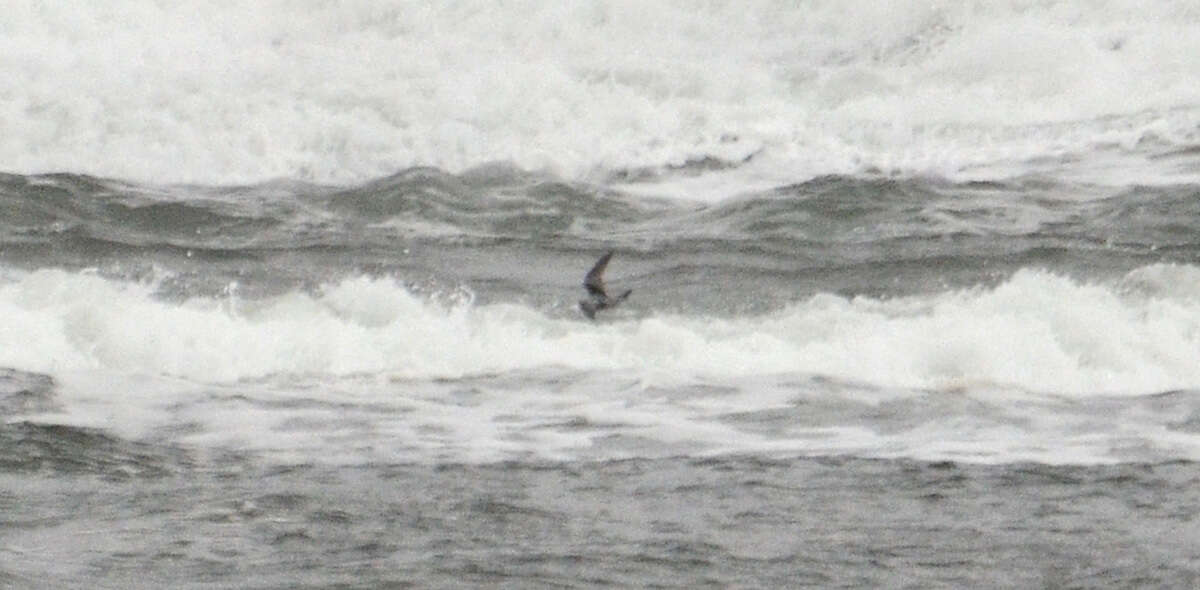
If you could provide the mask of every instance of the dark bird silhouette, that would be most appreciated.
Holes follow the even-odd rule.
[[[603,274],[613,254],[613,250],[602,255],[585,277],[583,285],[588,293],[588,298],[579,302],[580,310],[590,319],[594,319],[597,311],[615,307],[627,298],[631,294],[632,289],[627,290],[616,297],[611,297],[607,294],[603,278]]]

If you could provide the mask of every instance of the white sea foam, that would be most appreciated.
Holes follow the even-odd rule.
[[[1136,270],[1121,285],[1087,284],[1047,272],[1023,269],[998,287],[890,300],[819,295],[768,316],[731,319],[662,315],[599,324],[551,317],[515,304],[434,303],[415,296],[391,279],[355,278],[329,285],[316,295],[297,292],[261,301],[196,298],[181,302],[160,300],[149,285],[118,282],[90,274],[47,269],[15,276],[0,286],[0,366],[47,373],[91,369],[220,383],[276,375],[325,375],[382,374],[397,378],[436,379],[556,367],[582,371],[615,371],[665,383],[747,378],[775,374],[819,375],[892,388],[1010,387],[1028,391],[1072,395],[1141,394],[1200,386],[1200,271],[1191,266],[1154,266]]]
[[[98,427],[132,438],[169,438],[198,449],[220,447],[267,453],[275,460],[347,462],[433,460],[489,461],[526,457],[561,459],[736,453],[832,454],[996,462],[1088,463],[1169,458],[1200,459],[1200,439],[1168,426],[1187,417],[1188,401],[1145,406],[1112,405],[1154,393],[1200,387],[1200,268],[1158,264],[1136,270],[1116,284],[1088,284],[1043,271],[1021,270],[999,286],[888,300],[819,295],[767,316],[732,319],[659,315],[600,323],[558,318],[515,304],[477,305],[462,297],[435,303],[413,295],[394,279],[359,277],[328,285],[316,294],[296,292],[264,300],[197,298],[181,302],[160,299],[152,286],[59,270],[8,273],[0,287],[0,367],[48,373],[57,380],[54,412],[14,419]],[[1120,411],[1098,420],[1106,403]]]
[[[1134,154],[1127,164],[1137,176],[1174,178],[1190,168],[1144,158],[1145,152],[1197,145],[1200,116],[1200,12],[1192,0],[1015,2],[900,1],[722,2],[462,2],[421,5],[383,0],[160,3],[147,0],[101,3],[19,0],[6,3],[0,30],[0,122],[0,161],[11,172],[67,171],[153,182],[238,183],[281,177],[326,182],[357,182],[417,164],[455,171],[497,160],[585,179],[620,169],[678,165],[708,157],[735,162],[754,155],[744,171],[750,181],[794,181],[820,174],[878,169],[887,172],[984,177],[1026,172],[1039,161],[1087,160],[1092,152]]]

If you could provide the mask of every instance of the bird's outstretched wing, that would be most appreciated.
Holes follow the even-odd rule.
[[[584,287],[591,296],[606,299],[607,296],[603,279],[603,275],[609,261],[613,255],[613,251],[609,251],[599,258],[599,259],[587,274],[584,281]]]

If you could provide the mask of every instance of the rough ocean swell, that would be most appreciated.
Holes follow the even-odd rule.
[[[0,469],[0,587],[367,587],[1195,587],[1200,580],[1200,496],[1200,51],[1200,10],[1194,1],[896,2],[318,2],[63,3],[17,0],[0,25]],[[607,284],[634,295],[591,322],[578,311],[584,272],[610,249]]]
[[[7,276],[0,290],[5,319],[0,366],[50,375],[88,391],[95,379],[157,383],[163,391],[117,404],[144,409],[126,419],[99,418],[85,405],[66,404],[51,421],[123,429],[170,428],[175,417],[157,415],[165,399],[190,398],[195,387],[237,391],[252,407],[264,401],[242,390],[324,387],[350,395],[339,414],[363,404],[360,427],[411,430],[429,451],[387,450],[409,460],[524,457],[657,456],[678,451],[842,454],[1062,463],[1198,458],[1192,390],[1200,379],[1200,276],[1192,227],[1180,227],[1177,216],[1195,208],[1197,191],[1189,185],[1104,191],[1090,200],[1082,187],[1042,182],[980,183],[828,177],[702,206],[641,198],[496,167],[456,176],[420,168],[349,189],[277,184],[243,188],[155,189],[76,176],[8,177],[4,185]],[[581,273],[599,249],[616,243],[620,250],[609,280],[634,288],[637,298],[596,325],[575,309]],[[218,408],[192,425],[222,444],[247,445],[297,419],[296,412],[270,407],[240,432]],[[936,438],[911,426],[913,411],[932,424],[960,411],[984,423],[957,424]],[[979,446],[991,419],[976,414],[984,408],[1016,420]],[[1033,419],[1050,406],[1062,421],[1079,414],[1080,433]],[[622,435],[651,442],[597,451],[596,445]],[[1094,412],[1129,412],[1109,425],[1090,424]],[[767,428],[747,416],[784,421]],[[960,407],[962,393],[984,406]],[[867,411],[883,413],[862,424]]]

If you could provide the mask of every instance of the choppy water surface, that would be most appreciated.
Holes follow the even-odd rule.
[[[150,189],[83,177],[7,177],[4,197],[14,215],[4,221],[3,374],[6,584],[131,587],[192,586],[702,586],[1189,586],[1200,558],[1192,547],[1200,434],[1196,246],[1186,222],[1196,189],[1188,185],[1103,191],[1046,182],[976,183],[829,177],[700,207],[495,170],[477,177],[415,170],[352,189],[279,184],[237,189]],[[608,280],[636,292],[628,305],[594,324],[574,308],[582,272],[603,248],[617,249]]]
[[[1199,13],[1187,2],[1183,3],[783,3],[528,6],[265,3],[206,11],[131,2],[104,16],[74,5],[16,5],[1,30],[0,69],[16,90],[0,93],[0,212],[0,587],[365,587],[1195,587],[1200,580],[1200,469],[1200,213],[1195,59]],[[583,273],[609,249],[608,284],[634,293],[622,307],[589,322],[577,310]]]
[[[12,587],[105,587],[413,587],[849,587],[882,586],[963,587],[1188,587],[1196,583],[1196,486],[1200,473],[1191,462],[1062,467],[1028,464],[994,466],[839,458],[768,460],[747,457],[433,466],[257,467],[234,455],[204,466],[78,433],[54,432],[75,459],[45,457],[37,473],[9,468],[3,481],[24,493],[0,497],[6,516],[4,582]]]

